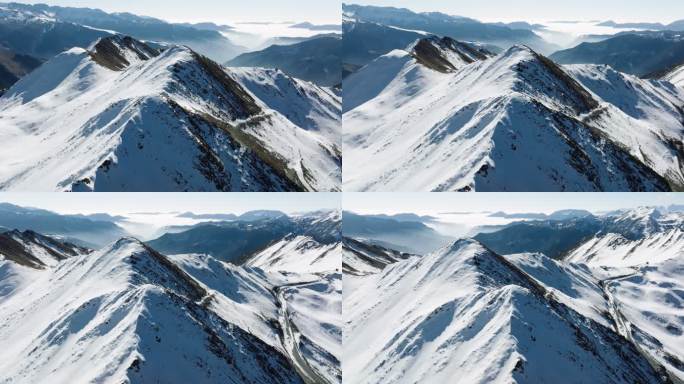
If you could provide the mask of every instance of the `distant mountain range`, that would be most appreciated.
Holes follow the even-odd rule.
[[[38,67],[42,64],[42,60],[31,56],[16,53],[9,50],[0,48],[0,96],[10,87],[19,80],[19,79]]]
[[[684,40],[679,32],[665,31],[660,32],[646,31],[644,32],[625,32],[599,42],[583,43],[573,48],[556,52],[549,57],[560,64],[602,64],[609,65],[618,71],[643,77],[659,77],[676,66],[684,63]]]
[[[618,28],[630,29],[631,28],[637,29],[658,30],[676,31],[680,31],[684,30],[684,20],[678,20],[668,24],[656,23],[640,22],[624,23],[620,23],[610,20],[608,21],[602,22],[596,25]]]
[[[340,216],[335,212],[327,212],[300,217],[290,217],[278,211],[252,211],[240,216],[232,221],[200,224],[181,232],[166,234],[157,239],[147,242],[150,246],[167,254],[203,253],[212,255],[219,260],[238,265],[244,264],[272,269],[279,259],[297,252],[306,250],[309,255],[315,251],[317,256],[335,257],[334,249],[340,241]],[[328,270],[340,269],[341,265],[331,268],[335,263],[334,258],[331,263],[326,263]],[[310,260],[313,264],[301,268],[315,268],[318,264],[312,262],[318,258],[314,257]],[[304,257],[304,252],[300,252],[300,257]]]
[[[361,215],[345,211],[342,220],[342,234],[346,237],[356,239],[363,239],[379,246],[389,248],[406,253],[423,254],[433,251],[440,246],[448,243],[452,238],[444,235],[419,221],[407,221],[390,217],[367,215]]]
[[[313,82],[319,85],[329,87],[340,84],[342,75],[340,71],[342,40],[340,35],[331,35],[311,38],[301,42],[287,45],[273,45],[261,51],[245,53],[227,62],[226,65],[230,67],[254,67],[277,68],[291,76]]]
[[[75,215],[62,215],[46,210],[21,207],[6,203],[0,203],[0,226],[10,230],[32,230],[43,234],[50,235],[88,246],[100,246],[129,235],[124,229],[109,220],[103,220],[97,217],[91,218]]]
[[[516,44],[526,44],[541,52],[548,53],[557,50],[556,46],[547,42],[529,29],[520,29],[498,24],[484,23],[470,18],[448,15],[437,12],[416,13],[404,8],[366,6],[351,4],[342,4],[343,17],[347,20],[376,23],[382,25],[420,33],[427,33],[444,36],[463,41],[472,41],[484,44],[490,44],[506,48]],[[387,52],[378,52],[379,56]],[[349,30],[349,26],[344,29]]]
[[[7,46],[19,53],[29,54],[46,59],[68,49],[75,47],[87,48],[94,40],[116,33],[129,35],[141,40],[149,40],[155,42],[191,46],[194,50],[220,62],[228,60],[243,52],[245,48],[234,44],[215,29],[208,29],[205,24],[198,27],[181,24],[173,24],[155,18],[139,16],[128,13],[107,13],[98,9],[51,6],[43,4],[0,3],[0,41],[4,44],[9,41],[12,45]],[[16,50],[17,46],[25,49],[31,47],[30,51]]]

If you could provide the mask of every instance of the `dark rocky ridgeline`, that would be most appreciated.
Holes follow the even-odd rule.
[[[431,37],[421,39],[416,43],[411,52],[412,56],[422,64],[430,68],[443,73],[451,72],[458,69],[448,59],[444,54],[449,51],[455,54],[462,60],[464,64],[469,64],[477,61],[484,60],[495,55],[484,48],[461,42],[446,36],[444,37],[431,36]]]
[[[47,266],[43,261],[34,255],[36,248],[41,250],[57,261],[65,260],[67,258],[89,253],[91,250],[67,242],[63,242],[47,236],[42,235],[30,230],[22,231],[14,230],[9,232],[0,233],[0,253],[7,259],[24,266],[36,269],[43,269]]]
[[[126,58],[124,54],[124,50],[135,54],[139,60],[144,61],[148,60],[159,55],[160,51],[132,38],[128,36],[114,35],[114,36],[103,38],[99,40],[90,53],[91,58],[99,64],[112,70],[120,71],[126,68],[131,64]]]

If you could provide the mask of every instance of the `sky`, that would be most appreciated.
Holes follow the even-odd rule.
[[[252,22],[295,21],[299,22],[306,21],[318,24],[332,23],[337,24],[341,23],[341,2],[336,0],[292,0],[288,1],[274,0],[166,0],[49,0],[34,1],[14,0],[21,3],[43,3],[51,5],[78,7],[98,8],[108,12],[128,12],[139,15],[150,16],[173,22],[191,22],[212,21],[217,23]]]
[[[297,213],[340,208],[340,198],[338,193],[96,193],[90,194],[72,193],[0,193],[0,201],[26,207],[41,208],[63,214],[79,214],[106,213],[117,215],[145,212],[184,212],[189,211],[195,213],[230,213],[239,214],[253,210],[278,210],[288,213]]]
[[[653,206],[684,205],[684,193],[462,193],[345,193],[343,197],[343,209],[362,214],[381,214],[414,213],[422,215],[436,215],[448,212],[492,212],[503,211],[509,213],[549,213],[564,209],[584,209],[595,213],[642,206]]]
[[[400,7],[419,12],[437,11],[449,14],[469,17],[485,21],[521,21],[590,20],[612,20],[620,22],[635,21],[668,23],[680,19],[684,19],[684,0],[588,0],[557,1],[545,0],[483,0],[479,1],[465,0],[359,0],[346,2],[350,4],[357,4]]]

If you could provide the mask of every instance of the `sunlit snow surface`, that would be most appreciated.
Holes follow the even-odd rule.
[[[93,52],[75,48],[57,56],[17,83],[0,100],[0,140],[7,145],[0,155],[0,190],[65,191],[75,190],[148,191],[287,190],[291,181],[298,178],[299,190],[339,190],[341,179],[338,143],[330,142],[331,131],[339,130],[341,100],[329,91],[285,76],[277,71],[258,71],[245,87],[260,80],[259,99],[235,83],[229,91],[217,78],[225,74],[211,73],[189,48],[171,47],[155,57],[142,59],[126,47],[116,47],[130,64],[121,70],[111,70],[92,59]],[[295,108],[306,108],[301,111],[288,110],[276,96],[281,92],[310,101],[299,101]],[[260,112],[246,116],[243,109],[255,102]],[[250,78],[249,70],[241,70],[232,81]],[[298,117],[306,126],[298,127],[290,115]],[[235,141],[242,140],[253,148],[250,152]],[[221,130],[228,126],[241,132],[229,134]],[[277,81],[267,82],[267,76],[277,76]],[[198,115],[209,120],[198,121]]]
[[[345,270],[343,300],[344,333],[343,372],[348,383],[397,383],[442,381],[455,375],[467,382],[479,383],[492,382],[581,382],[604,383],[631,381],[662,382],[654,368],[675,380],[684,378],[681,347],[684,343],[684,319],[681,315],[684,289],[683,213],[648,207],[598,215],[602,228],[596,235],[582,240],[577,247],[561,260],[553,260],[542,254],[497,255],[474,240],[462,240],[428,255],[391,260],[385,267],[373,268],[362,262],[363,247],[355,246],[353,252],[344,250],[344,263],[357,268],[360,273]],[[457,212],[450,214],[453,225],[473,218]]]
[[[0,381],[67,382],[78,376],[79,381],[111,383],[164,381],[170,383],[201,382],[301,383],[305,373],[311,374],[316,382],[341,383],[341,276],[334,268],[315,267],[317,274],[308,273],[302,261],[282,264],[274,273],[251,267],[240,267],[219,261],[209,255],[161,255],[133,238],[120,240],[92,253],[82,253],[58,262],[51,260],[37,245],[26,243],[24,247],[48,264],[43,270],[24,267],[0,255],[0,341],[4,347],[0,353]],[[299,259],[299,254],[293,252],[280,254],[281,259]],[[170,216],[174,214],[147,215],[137,212],[128,218],[147,216]],[[329,258],[340,260],[340,252],[333,249]]]
[[[396,50],[378,58],[344,80],[344,159],[343,169],[345,190],[351,191],[600,191],[662,190],[669,188],[664,179],[677,186],[684,181],[684,174],[673,143],[684,134],[678,107],[684,103],[684,92],[669,83],[646,81],[599,66],[558,67],[526,47],[515,46],[496,56],[469,64],[454,62],[455,70],[444,73],[430,68],[408,51]]]

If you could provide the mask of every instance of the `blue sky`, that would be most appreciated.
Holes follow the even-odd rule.
[[[347,3],[401,7],[408,8],[417,11],[438,11],[450,14],[471,17],[485,21],[504,20],[510,21],[519,20],[530,21],[583,20],[606,20],[611,19],[617,21],[650,21],[669,22],[680,19],[684,19],[684,0],[588,0],[557,1],[547,0],[482,0],[478,1],[466,0],[361,0]]]
[[[345,210],[368,214],[392,214],[408,212],[420,214],[436,214],[444,212],[488,212],[502,211],[510,213],[531,212],[551,213],[563,209],[584,209],[594,212],[598,212],[643,206],[663,206],[675,204],[684,205],[684,193],[429,193],[345,193],[343,197],[343,206]]]
[[[185,21],[189,22],[210,21],[221,23],[229,23],[239,21],[307,21],[318,23],[341,23],[341,2],[336,0],[292,0],[288,1],[274,0],[145,0],[52,0],[31,1],[17,0],[22,3],[44,3],[52,5],[79,7],[99,8],[109,12],[128,12],[136,14],[156,17],[169,21]]]
[[[340,195],[336,193],[96,193],[92,194],[48,193],[0,193],[0,202],[6,202],[21,206],[40,208],[66,214],[84,213],[82,214],[99,213],[120,214],[146,212],[181,212],[190,211],[196,213],[232,213],[239,214],[252,210],[278,210],[288,213],[313,211],[323,209],[340,209]]]

